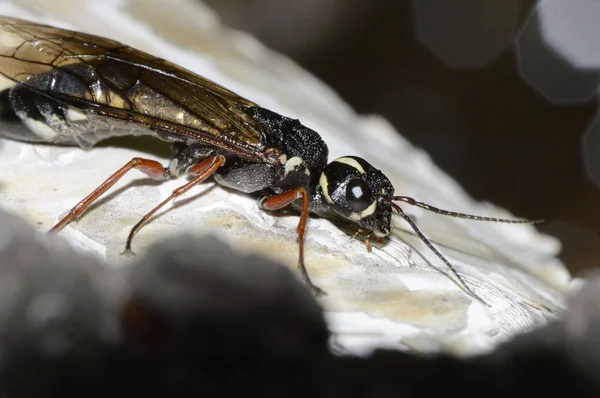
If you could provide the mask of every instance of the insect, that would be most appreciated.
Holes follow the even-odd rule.
[[[297,229],[298,241],[298,267],[304,283],[317,295],[325,293],[311,281],[304,262],[304,240],[309,214],[328,218],[341,217],[357,224],[365,234],[365,242],[370,252],[370,236],[377,237],[379,244],[390,233],[393,210],[403,218],[423,241],[459,279],[470,294],[476,297],[449,262],[430,242],[396,202],[402,202],[444,215],[483,221],[525,223],[541,221],[495,219],[442,210],[405,196],[395,196],[392,184],[384,174],[363,159],[353,156],[341,157],[328,163],[328,147],[319,135],[299,122],[263,108],[215,83],[169,62],[108,39],[8,17],[0,17],[0,73],[3,90],[0,94],[1,119],[6,125],[0,132],[3,137],[20,141],[79,146],[88,149],[107,137],[149,135],[172,144],[174,156],[167,166],[150,159],[134,157],[72,208],[49,232],[55,233],[82,215],[91,204],[108,190],[126,173],[135,168],[155,180],[166,180],[188,173],[192,178],[146,214],[131,230],[126,242],[126,250],[130,252],[133,236],[160,208],[211,176],[220,185],[260,197],[259,206],[266,210],[275,210],[290,206],[300,213]]]

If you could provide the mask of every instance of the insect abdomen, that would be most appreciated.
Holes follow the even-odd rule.
[[[100,141],[114,136],[133,135],[154,135],[153,131],[141,128],[133,123],[96,116],[74,107],[59,102],[29,89],[21,85],[17,85],[0,93],[0,137],[26,142],[43,143],[77,146],[84,148],[89,148]]]
[[[11,99],[11,88],[0,92],[0,136],[6,138],[28,142],[54,142],[49,136],[56,136],[56,132],[47,132],[49,128],[36,108],[31,108],[26,110],[22,108],[18,113]]]

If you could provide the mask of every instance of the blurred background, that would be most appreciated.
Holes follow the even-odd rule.
[[[436,164],[460,183],[475,199],[489,201],[506,208],[519,217],[547,219],[538,229],[558,237],[563,243],[562,257],[572,273],[579,274],[600,264],[600,124],[598,117],[598,93],[600,61],[600,1],[596,0],[300,0],[204,0],[232,27],[251,33],[269,47],[287,55],[335,89],[357,112],[382,114],[412,143],[428,152]]]

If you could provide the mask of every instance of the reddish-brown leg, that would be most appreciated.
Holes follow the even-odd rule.
[[[358,235],[364,232],[365,231],[361,228],[359,228],[351,237],[351,239],[355,239]]]
[[[173,191],[171,195],[145,215],[131,230],[127,240],[125,252],[131,252],[131,243],[135,234],[152,215],[167,203],[186,192],[194,186],[205,180],[213,174],[217,169],[225,164],[225,157],[221,155],[216,155],[210,157],[199,163],[191,167],[188,171],[191,175],[196,176],[193,180],[179,187]]]
[[[371,239],[372,232],[369,232],[365,234],[365,240],[364,240],[367,250],[369,253],[372,252],[372,247],[370,241],[370,237]]]
[[[304,240],[309,211],[309,198],[307,190],[303,186],[283,193],[278,195],[272,196],[267,198],[263,198],[260,203],[261,207],[267,210],[276,210],[284,207],[301,198],[303,199],[299,223],[298,224],[297,229],[299,248],[299,255],[298,266],[303,280],[309,287],[316,296],[327,295],[324,291],[312,283],[305,265],[304,262]]]
[[[365,234],[365,238],[364,242],[366,246],[366,248],[368,252],[372,252],[372,246],[370,242],[371,234],[372,236],[372,231],[365,230],[361,228],[359,228],[351,237],[352,239],[356,238],[359,234],[363,233]]]
[[[168,170],[164,168],[161,164],[153,160],[135,157],[131,160],[112,175],[91,193],[72,208],[68,214],[64,217],[53,227],[48,232],[52,234],[59,232],[65,226],[75,218],[75,219],[82,215],[89,207],[97,199],[109,189],[129,171],[133,169],[137,169],[153,179],[158,180],[169,178]]]

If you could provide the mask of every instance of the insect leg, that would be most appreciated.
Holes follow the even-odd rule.
[[[372,233],[361,228],[359,228],[351,237],[352,239],[356,238],[359,234],[363,233],[365,234],[365,238],[364,242],[366,246],[366,248],[368,252],[372,252],[372,246],[370,242],[370,240]]]
[[[301,187],[274,196],[263,198],[259,203],[260,207],[267,210],[278,210],[290,204],[299,199],[303,200],[299,223],[298,224],[297,229],[299,248],[299,255],[298,266],[303,280],[309,287],[316,296],[327,295],[324,291],[312,283],[305,265],[304,262],[304,240],[309,211],[309,196],[307,190]]]
[[[188,171],[191,175],[196,177],[193,180],[179,187],[173,191],[171,195],[145,215],[131,230],[127,240],[125,252],[131,252],[131,243],[135,234],[153,214],[170,201],[183,194],[196,185],[207,179],[209,177],[219,168],[225,164],[226,160],[224,156],[220,155],[216,155],[210,157],[203,161],[191,167]]]
[[[72,208],[67,215],[60,220],[56,225],[49,230],[49,233],[53,234],[58,232],[74,219],[79,217],[88,209],[91,204],[109,189],[122,177],[129,171],[133,169],[137,169],[153,179],[158,180],[169,178],[169,172],[159,163],[153,160],[136,157],[132,159],[125,165],[118,170],[106,180],[96,189]]]

